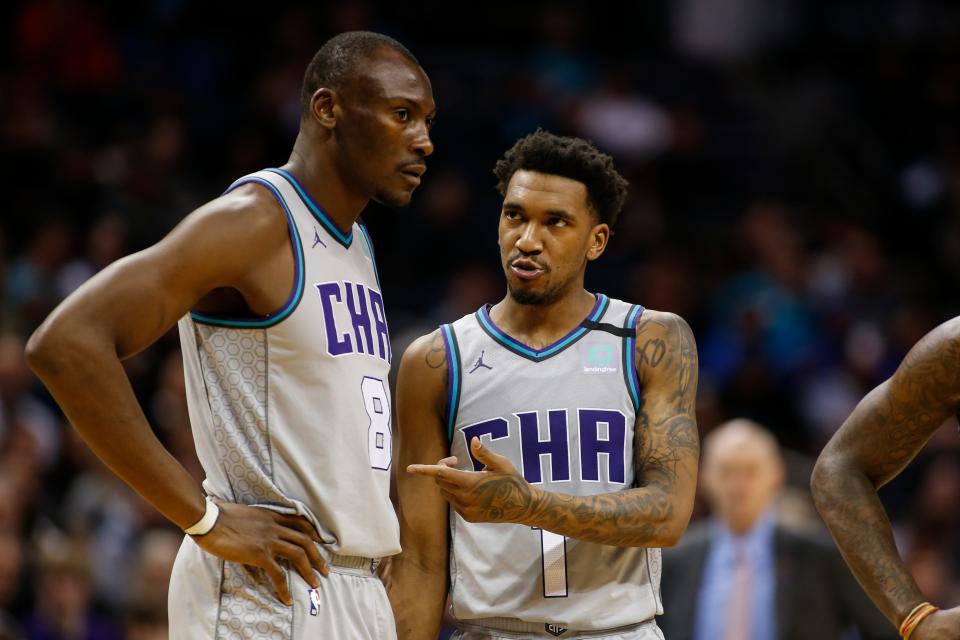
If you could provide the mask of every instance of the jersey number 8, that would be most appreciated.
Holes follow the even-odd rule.
[[[371,465],[373,469],[389,470],[392,458],[392,442],[391,413],[386,389],[382,380],[370,377],[364,377],[361,386],[361,390],[366,411],[370,421],[368,429],[368,449]]]

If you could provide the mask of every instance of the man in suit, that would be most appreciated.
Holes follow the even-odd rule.
[[[785,470],[776,440],[766,429],[748,420],[738,419],[717,427],[704,441],[701,483],[714,517],[692,526],[678,547],[664,551],[662,594],[665,614],[658,622],[669,640],[838,640],[850,626],[858,627],[862,640],[892,640],[899,637],[890,624],[880,616],[854,580],[828,538],[787,530],[777,525],[772,506],[783,485]]]

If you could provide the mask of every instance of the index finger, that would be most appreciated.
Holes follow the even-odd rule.
[[[410,465],[407,469],[408,472],[418,475],[433,477],[438,480],[461,487],[469,486],[475,480],[477,473],[455,469],[444,465]]]
[[[431,464],[411,464],[407,466],[407,472],[416,475],[436,477],[440,474],[442,470],[448,468],[444,465],[438,464],[429,465]]]

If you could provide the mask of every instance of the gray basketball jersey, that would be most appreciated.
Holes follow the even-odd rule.
[[[198,455],[206,475],[204,486],[208,493],[230,501],[295,509],[314,523],[329,550],[344,555],[377,558],[400,552],[398,523],[388,495],[392,449],[391,402],[387,380],[391,358],[390,340],[369,237],[363,225],[355,224],[346,233],[337,227],[291,173],[270,168],[239,179],[227,191],[252,182],[268,190],[280,203],[287,217],[295,264],[294,288],[283,307],[267,317],[230,317],[194,312],[179,321],[189,412]]]
[[[441,329],[448,355],[447,425],[451,455],[457,455],[460,469],[480,470],[483,466],[471,457],[469,442],[475,436],[494,452],[508,457],[528,481],[546,490],[584,496],[630,489],[634,483],[633,449],[635,418],[641,395],[634,359],[635,327],[644,309],[600,295],[587,319],[562,339],[544,349],[533,349],[512,338],[494,325],[487,306]],[[565,628],[586,631],[616,628],[645,621],[662,612],[659,593],[660,550],[652,548],[625,548],[586,542],[516,524],[470,524],[451,510],[451,589],[454,613],[458,619],[511,618],[544,624],[546,633]]]

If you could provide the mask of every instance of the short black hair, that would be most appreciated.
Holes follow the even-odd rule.
[[[391,37],[378,33],[366,31],[349,31],[338,34],[326,41],[313,57],[305,72],[301,93],[301,109],[303,114],[308,111],[313,94],[321,87],[339,89],[346,80],[357,75],[359,66],[379,50],[388,49],[395,51],[419,66],[418,60],[406,47]]]
[[[610,156],[599,151],[590,141],[574,137],[562,137],[538,128],[534,133],[518,140],[495,165],[494,172],[499,181],[497,187],[500,194],[504,196],[511,178],[516,171],[523,170],[566,177],[581,182],[586,186],[588,201],[600,221],[611,226],[615,224],[626,198],[628,182],[616,169]]]

